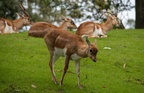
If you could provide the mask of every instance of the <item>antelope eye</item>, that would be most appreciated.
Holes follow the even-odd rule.
[[[90,49],[90,53],[92,53],[92,49]]]
[[[74,24],[73,20],[72,22],[71,20],[71,24]]]

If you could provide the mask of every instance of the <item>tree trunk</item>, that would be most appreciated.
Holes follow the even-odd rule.
[[[134,28],[144,28],[144,0],[135,0],[136,4],[136,27]]]

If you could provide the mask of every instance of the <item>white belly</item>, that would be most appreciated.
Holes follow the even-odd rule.
[[[59,56],[66,57],[66,55],[67,49],[65,49],[55,48],[55,52],[54,50],[55,55]],[[75,61],[81,59],[81,57],[75,53],[71,55],[70,60],[74,60]]]
[[[4,33],[15,33],[15,32],[12,27],[13,26],[8,26],[7,22],[5,20],[5,26]]]
[[[54,50],[55,55],[61,56],[64,57],[66,53],[66,49],[55,48],[55,52]]]
[[[95,26],[95,31],[93,32],[92,37],[96,37],[102,35],[103,37],[104,33],[103,33],[101,28],[97,29]]]

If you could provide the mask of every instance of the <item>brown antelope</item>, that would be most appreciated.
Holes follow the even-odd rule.
[[[43,38],[47,33],[48,31],[49,33],[50,29],[55,29],[68,30],[68,28],[75,28],[73,29],[77,28],[77,27],[74,22],[70,19],[63,16],[62,15],[62,20],[65,21],[61,24],[62,25],[58,27],[52,24],[50,24],[46,22],[37,22],[33,24],[29,30],[28,34],[29,36],[38,37],[42,37]]]
[[[117,18],[117,16],[111,13],[107,12],[108,14],[106,22],[100,24],[98,23],[92,22],[88,22],[90,21],[82,23],[78,28],[76,32],[77,35],[81,36],[88,35],[88,36],[93,38],[98,37],[107,37],[106,33],[114,27],[112,26],[119,25],[121,26],[122,25],[121,21]]]
[[[86,38],[86,43],[83,39],[83,38],[78,36],[78,35],[70,33],[71,32],[60,30],[53,30],[55,31],[51,31],[44,37],[45,41],[46,44],[50,53],[50,57],[49,64],[52,75],[52,79],[56,84],[58,83],[56,77],[54,70],[54,65],[58,58],[61,56],[65,58],[64,64],[64,69],[60,82],[60,86],[64,85],[63,84],[64,77],[66,73],[69,66],[69,61],[71,60],[75,61],[77,77],[78,77],[78,85],[81,89],[82,87],[80,83],[80,61],[83,57],[84,58],[88,57],[95,62],[97,61],[96,57],[98,50],[95,44],[96,43],[92,44],[90,43],[87,37]]]
[[[14,27],[13,23],[9,20],[2,18],[0,18],[0,34],[14,33],[15,33],[16,29],[17,31],[16,27]]]
[[[15,20],[10,20],[2,18],[0,18],[0,34],[16,33],[18,33],[18,30],[22,28],[24,26],[30,25],[31,23],[28,13],[25,11],[25,9],[22,4],[19,3],[19,5],[21,8],[24,14],[24,15],[19,14],[20,18],[19,18]]]

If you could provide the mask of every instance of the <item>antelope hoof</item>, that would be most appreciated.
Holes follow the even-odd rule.
[[[106,38],[107,36],[108,35],[105,35],[101,36],[101,38]]]
[[[60,82],[60,86],[63,86],[62,82],[61,84]]]
[[[52,79],[52,81],[56,84],[58,84],[57,80]]]
[[[81,89],[85,88],[80,84],[77,86]]]
[[[53,82],[56,84],[58,84],[58,82],[56,81]]]
[[[60,86],[63,86],[63,83],[60,82]]]

